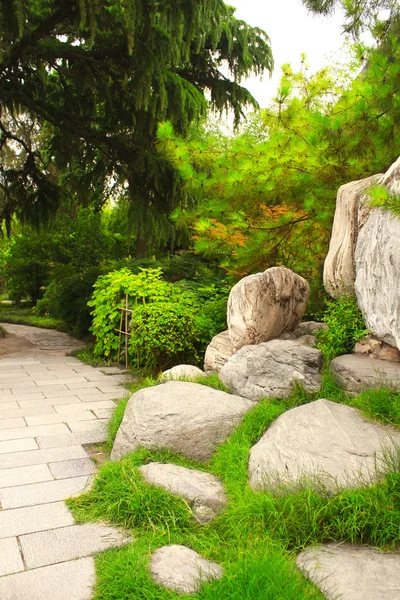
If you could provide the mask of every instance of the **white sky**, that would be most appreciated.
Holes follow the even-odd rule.
[[[275,64],[274,72],[271,79],[266,74],[261,82],[254,77],[242,82],[259,102],[262,107],[266,106],[274,95],[280,78],[281,66],[286,63],[291,63],[294,69],[298,69],[300,65],[300,53],[306,53],[310,71],[314,72],[329,62],[327,55],[336,56],[346,38],[342,34],[343,16],[338,13],[329,17],[322,17],[309,14],[307,10],[299,0],[226,0],[228,4],[237,8],[235,16],[254,26],[264,29],[270,38]]]

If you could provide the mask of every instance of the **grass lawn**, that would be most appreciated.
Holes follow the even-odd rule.
[[[247,467],[249,451],[273,421],[286,410],[321,397],[357,406],[369,416],[382,421],[400,425],[400,394],[383,390],[367,392],[356,398],[348,398],[334,384],[329,374],[325,374],[323,389],[318,395],[310,395],[298,388],[288,400],[266,400],[259,402],[225,443],[220,446],[208,463],[197,463],[169,452],[140,449],[115,463],[107,462],[99,469],[92,491],[67,502],[79,522],[103,520],[131,531],[135,541],[122,549],[106,552],[96,558],[97,574],[96,600],[151,600],[179,598],[177,594],[154,584],[150,577],[148,567],[150,556],[159,547],[170,544],[184,544],[223,566],[224,576],[221,580],[205,584],[197,595],[184,597],[205,600],[316,600],[324,597],[295,567],[295,555],[304,548],[327,541],[348,542],[388,549],[398,545],[400,536],[400,471],[397,459],[392,462],[389,473],[377,483],[369,487],[330,493],[324,489],[281,489],[279,493],[255,492],[247,484]],[[145,482],[136,467],[152,461],[170,462],[207,471],[219,477],[224,485],[229,504],[214,522],[205,525],[195,524],[187,502]],[[121,421],[127,400],[118,405],[110,425],[109,450]],[[202,383],[221,388],[216,377],[203,379]],[[144,386],[157,384],[153,379],[135,385],[132,391]]]
[[[8,304],[0,302],[0,322],[15,324],[19,324],[45,328],[48,329],[55,329],[59,331],[68,332],[68,328],[63,321],[49,317],[40,317],[36,315],[31,307],[25,303],[18,305]]]

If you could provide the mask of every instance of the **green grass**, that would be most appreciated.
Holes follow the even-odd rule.
[[[48,317],[40,317],[35,315],[32,308],[13,306],[8,306],[0,305],[0,322],[15,324],[19,324],[50,329],[55,329],[64,332],[68,332],[67,326],[60,320]]]
[[[219,447],[209,462],[200,464],[169,452],[140,449],[117,462],[103,464],[96,477],[93,488],[87,494],[67,501],[78,522],[103,520],[132,531],[135,541],[122,549],[105,553],[96,558],[98,579],[95,600],[154,599],[165,600],[180,597],[152,583],[148,567],[151,554],[159,547],[170,544],[182,544],[221,564],[224,570],[224,579],[205,584],[197,595],[185,597],[206,600],[321,600],[324,596],[295,568],[294,557],[305,547],[328,541],[347,542],[389,549],[400,543],[400,454],[387,457],[389,472],[373,485],[332,493],[321,484],[317,489],[283,487],[274,493],[253,491],[247,484],[249,451],[273,421],[286,410],[322,397],[360,407],[368,415],[390,423],[400,424],[400,395],[383,390],[366,392],[357,398],[348,398],[335,384],[329,373],[324,372],[322,392],[310,396],[298,387],[287,400],[263,400],[250,411],[226,442]],[[224,485],[228,499],[228,505],[213,522],[206,525],[196,524],[186,501],[144,482],[137,467],[152,461],[167,462],[208,471],[218,476]],[[117,407],[110,426],[109,449],[121,421],[127,401],[123,399]],[[152,379],[135,384],[131,391],[157,383]],[[206,377],[203,383],[222,389],[215,377]]]

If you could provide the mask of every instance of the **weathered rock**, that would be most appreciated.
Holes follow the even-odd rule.
[[[354,284],[355,278],[354,253],[360,228],[367,221],[370,210],[364,192],[380,177],[379,175],[348,183],[340,187],[337,196],[335,213],[329,249],[324,265],[324,272],[323,279],[325,288],[332,297],[337,298],[346,295],[354,296]]]
[[[281,340],[289,340],[294,342],[294,343],[311,347],[315,347],[317,342],[316,337],[312,335],[303,335],[299,337],[295,337],[294,332],[285,332],[276,339]]]
[[[173,494],[181,496],[187,500],[192,504],[194,515],[197,521],[201,523],[207,522],[214,518],[225,506],[227,501],[222,484],[216,477],[208,473],[171,464],[150,463],[138,468],[147,482],[165,489]]]
[[[163,380],[170,380],[189,379],[193,379],[206,375],[203,371],[197,367],[192,365],[183,364],[181,365],[177,365],[170,369],[163,372],[161,378]]]
[[[354,353],[367,355],[371,358],[375,359],[386,360],[394,362],[400,362],[400,351],[396,348],[388,344],[371,335],[368,335],[356,343],[354,347]]]
[[[138,391],[131,397],[126,408],[124,418],[117,433],[110,459],[115,460],[141,446],[151,449],[165,448],[194,459],[205,461],[209,459],[216,447],[228,437],[241,420],[244,414],[255,405],[249,400],[191,382],[173,381]]]
[[[328,600],[390,600],[398,600],[400,596],[400,552],[384,553],[374,549],[360,546],[346,545],[326,544],[319,547],[308,549],[299,554],[297,560],[297,565],[303,572],[326,596]]]
[[[198,592],[202,583],[214,579],[220,579],[223,575],[222,569],[217,563],[206,560],[200,555],[194,551],[184,546],[178,545],[172,545],[163,547],[155,551],[152,556],[150,562],[150,572],[153,579],[156,583],[166,588],[179,593],[193,594]]]
[[[400,363],[376,359],[371,359],[368,355],[362,354],[353,354],[336,357],[331,363],[330,369],[337,384],[349,393],[358,393],[370,388],[386,387],[400,391]]]
[[[222,382],[234,393],[256,401],[266,397],[284,398],[289,396],[295,384],[301,384],[307,391],[314,392],[320,390],[321,380],[322,353],[318,350],[298,343],[298,341],[282,340],[277,339],[254,346],[245,346],[232,356],[221,370],[219,376]]]
[[[261,273],[245,277],[232,288],[229,296],[227,318],[229,334],[234,350],[238,350],[245,345],[261,343],[277,337],[285,330],[293,330],[298,326],[304,313],[309,296],[309,287],[307,282],[289,269],[282,267],[273,267]]]
[[[347,406],[322,399],[287,411],[276,420],[250,452],[249,467],[249,484],[256,489],[269,489],[281,483],[301,484],[305,482],[312,483],[315,476],[330,489],[352,487],[375,479],[385,468],[382,458],[384,447],[392,448],[396,441],[400,443],[400,432],[391,427],[386,427],[365,419],[358,410]]]
[[[292,333],[294,338],[298,338],[302,337],[306,335],[310,335],[314,336],[318,331],[325,330],[328,328],[326,324],[321,322],[311,321],[303,321]]]
[[[205,356],[204,367],[205,372],[219,372],[222,367],[234,353],[234,352],[228,330],[221,333],[213,337],[206,350]]]
[[[356,275],[355,288],[358,305],[363,313],[366,325],[379,339],[400,349],[400,295],[397,290],[400,279],[400,220],[389,212],[381,209],[375,209],[362,229],[359,234],[355,255],[356,267]]]

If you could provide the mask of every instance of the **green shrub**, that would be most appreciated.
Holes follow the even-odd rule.
[[[363,316],[357,305],[355,298],[349,296],[345,296],[336,301],[327,301],[327,309],[322,320],[328,325],[328,329],[318,333],[318,346],[324,355],[326,360],[331,360],[336,356],[352,352],[355,342],[365,336],[368,332],[365,326]]]
[[[193,363],[198,362],[198,356],[196,350],[196,343],[198,339],[198,331],[194,315],[184,307],[170,302],[158,302],[139,307],[132,313],[131,328],[131,334],[129,346],[131,356],[134,365],[156,371],[162,370],[183,362]]]

